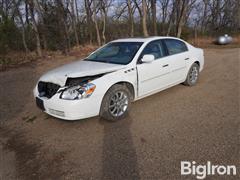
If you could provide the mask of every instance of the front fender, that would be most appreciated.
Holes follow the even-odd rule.
[[[99,78],[92,81],[96,86],[96,88],[94,94],[97,96],[101,97],[101,101],[102,100],[107,91],[115,84],[124,82],[129,83],[133,86],[135,96],[137,93],[137,73],[136,68],[130,68],[131,70],[130,72],[127,68],[127,71],[126,69],[113,72],[105,75]]]

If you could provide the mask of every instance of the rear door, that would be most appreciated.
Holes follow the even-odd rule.
[[[164,39],[163,42],[166,47],[168,51],[169,62],[170,61],[171,61],[171,65],[170,69],[171,73],[171,81],[173,84],[179,82],[184,81],[187,69],[187,63],[186,63],[189,59],[189,52],[186,44],[182,41],[176,39],[172,39],[168,38],[169,39]]]
[[[166,56],[167,54],[166,50],[163,45],[161,40],[157,40],[150,42],[144,49],[139,58],[139,61],[137,65],[138,75],[138,95],[139,97],[150,94],[163,88],[168,86],[171,80],[170,69],[171,60]],[[149,54],[154,55],[155,59],[153,62],[149,63],[141,63],[141,59],[145,54]]]

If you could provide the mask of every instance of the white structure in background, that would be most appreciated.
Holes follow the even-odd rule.
[[[218,37],[216,43],[217,41],[217,44],[221,45],[225,45],[231,43],[232,41],[232,37],[227,34],[223,35],[225,36],[220,36]]]

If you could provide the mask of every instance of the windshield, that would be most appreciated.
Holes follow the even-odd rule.
[[[121,64],[125,65],[131,62],[137,52],[143,43],[141,42],[113,42],[108,44],[102,48],[98,50],[92,54],[86,59],[84,60],[93,61],[107,63]]]

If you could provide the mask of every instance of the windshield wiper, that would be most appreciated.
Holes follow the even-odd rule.
[[[97,62],[108,63],[113,64],[117,64],[119,63],[112,62],[108,60],[99,60],[89,59],[85,59],[83,60],[90,61]]]

